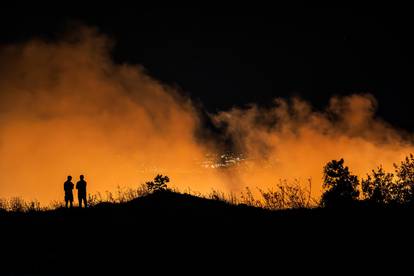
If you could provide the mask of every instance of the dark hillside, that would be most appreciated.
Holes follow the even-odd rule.
[[[230,205],[222,201],[199,198],[194,196],[169,192],[159,192],[121,204],[102,203],[88,209],[61,209],[46,211],[22,213],[4,212],[0,214],[2,272],[37,272],[41,274],[61,274],[118,271],[151,269],[155,271],[167,269],[183,269],[194,265],[211,269],[223,265],[231,269],[238,269],[262,263],[261,269],[268,269],[271,264],[267,261],[276,262],[280,267],[287,266],[289,261],[310,262],[314,265],[319,261],[332,259],[338,261],[340,256],[349,250],[362,249],[375,254],[376,248],[399,247],[404,240],[407,246],[413,229],[411,225],[412,209],[375,209],[361,206],[346,210],[311,209],[271,211],[242,205]]]

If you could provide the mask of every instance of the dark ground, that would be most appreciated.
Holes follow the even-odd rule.
[[[317,272],[327,272],[335,275],[340,272],[361,270],[356,266],[362,265],[369,270],[394,266],[393,270],[410,263],[413,232],[413,212],[410,208],[388,209],[357,208],[345,210],[330,210],[326,209],[271,211],[245,206],[231,206],[223,202],[172,193],[158,193],[122,204],[103,204],[87,209],[60,209],[52,211],[27,213],[0,213],[1,250],[1,275],[61,275],[66,274],[91,275],[112,273],[126,275],[133,274],[152,275],[162,271],[172,274],[189,272],[197,275],[207,272],[216,274],[246,272],[252,271],[254,276],[265,270],[273,275],[283,271],[296,272],[305,271],[310,274]]]

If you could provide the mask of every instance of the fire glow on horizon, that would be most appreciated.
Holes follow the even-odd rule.
[[[85,173],[91,193],[115,189],[118,185],[134,187],[160,173],[169,175],[175,187],[207,193],[213,189],[225,192],[238,192],[246,186],[265,188],[274,186],[279,179],[301,179],[305,186],[309,177],[313,182],[313,196],[320,195],[323,164],[331,160],[343,157],[354,173],[363,176],[381,163],[387,169],[414,150],[410,135],[404,134],[375,117],[376,101],[371,95],[353,95],[346,97],[333,97],[324,112],[315,112],[310,104],[300,99],[275,99],[273,108],[262,108],[252,104],[249,108],[235,108],[210,115],[214,123],[227,125],[225,139],[231,139],[249,161],[249,165],[244,169],[236,165],[234,169],[205,169],[199,163],[208,161],[205,156],[222,153],[216,141],[196,138],[195,132],[201,127],[196,108],[189,99],[147,75],[141,66],[113,63],[110,54],[111,41],[91,28],[83,27],[55,42],[35,39],[22,44],[1,46],[0,54],[0,197],[20,196],[45,202],[62,199],[62,185],[69,173],[75,178]]]

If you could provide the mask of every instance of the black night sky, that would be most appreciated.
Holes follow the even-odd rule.
[[[79,22],[96,27],[116,41],[113,51],[114,59],[118,62],[142,64],[152,76],[169,84],[177,86],[197,102],[201,102],[208,111],[222,110],[235,105],[240,106],[253,102],[266,105],[275,97],[301,96],[321,109],[332,95],[344,95],[354,93],[372,93],[379,102],[379,116],[396,126],[414,131],[414,124],[410,117],[413,96],[412,67],[413,61],[412,18],[408,12],[390,8],[348,9],[291,7],[218,7],[208,6],[177,8],[158,7],[154,8],[142,7],[81,6],[75,7],[62,5],[54,7],[16,7],[2,8],[0,16],[0,38],[2,44],[23,41],[34,36],[53,39],[66,29],[71,22]]]

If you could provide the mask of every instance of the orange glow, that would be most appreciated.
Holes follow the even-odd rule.
[[[301,178],[306,186],[308,177],[313,179],[313,196],[319,196],[322,167],[328,160],[343,157],[354,172],[361,175],[380,164],[389,169],[407,154],[413,152],[413,147],[401,133],[374,117],[375,99],[368,95],[355,95],[344,98],[334,98],[325,112],[315,112],[309,104],[301,100],[276,100],[273,108],[264,110],[254,106],[248,109],[235,109],[211,115],[216,123],[225,122],[230,126],[227,133],[250,160],[248,168],[229,170],[200,168],[199,161],[204,159],[206,154],[218,151],[212,142],[200,142],[195,139],[194,132],[199,125],[196,109],[189,100],[181,96],[172,89],[149,77],[140,66],[114,64],[110,56],[110,41],[90,28],[80,28],[75,36],[71,35],[57,42],[34,40],[23,44],[5,46],[0,51],[0,197],[22,196],[27,199],[37,199],[43,202],[63,199],[63,183],[69,173],[77,181],[79,174],[85,174],[90,193],[115,189],[118,185],[133,187],[153,178],[156,173],[167,174],[175,187],[207,193],[213,188],[225,192],[237,192],[245,186],[266,188],[275,185],[280,178],[285,179]]]

